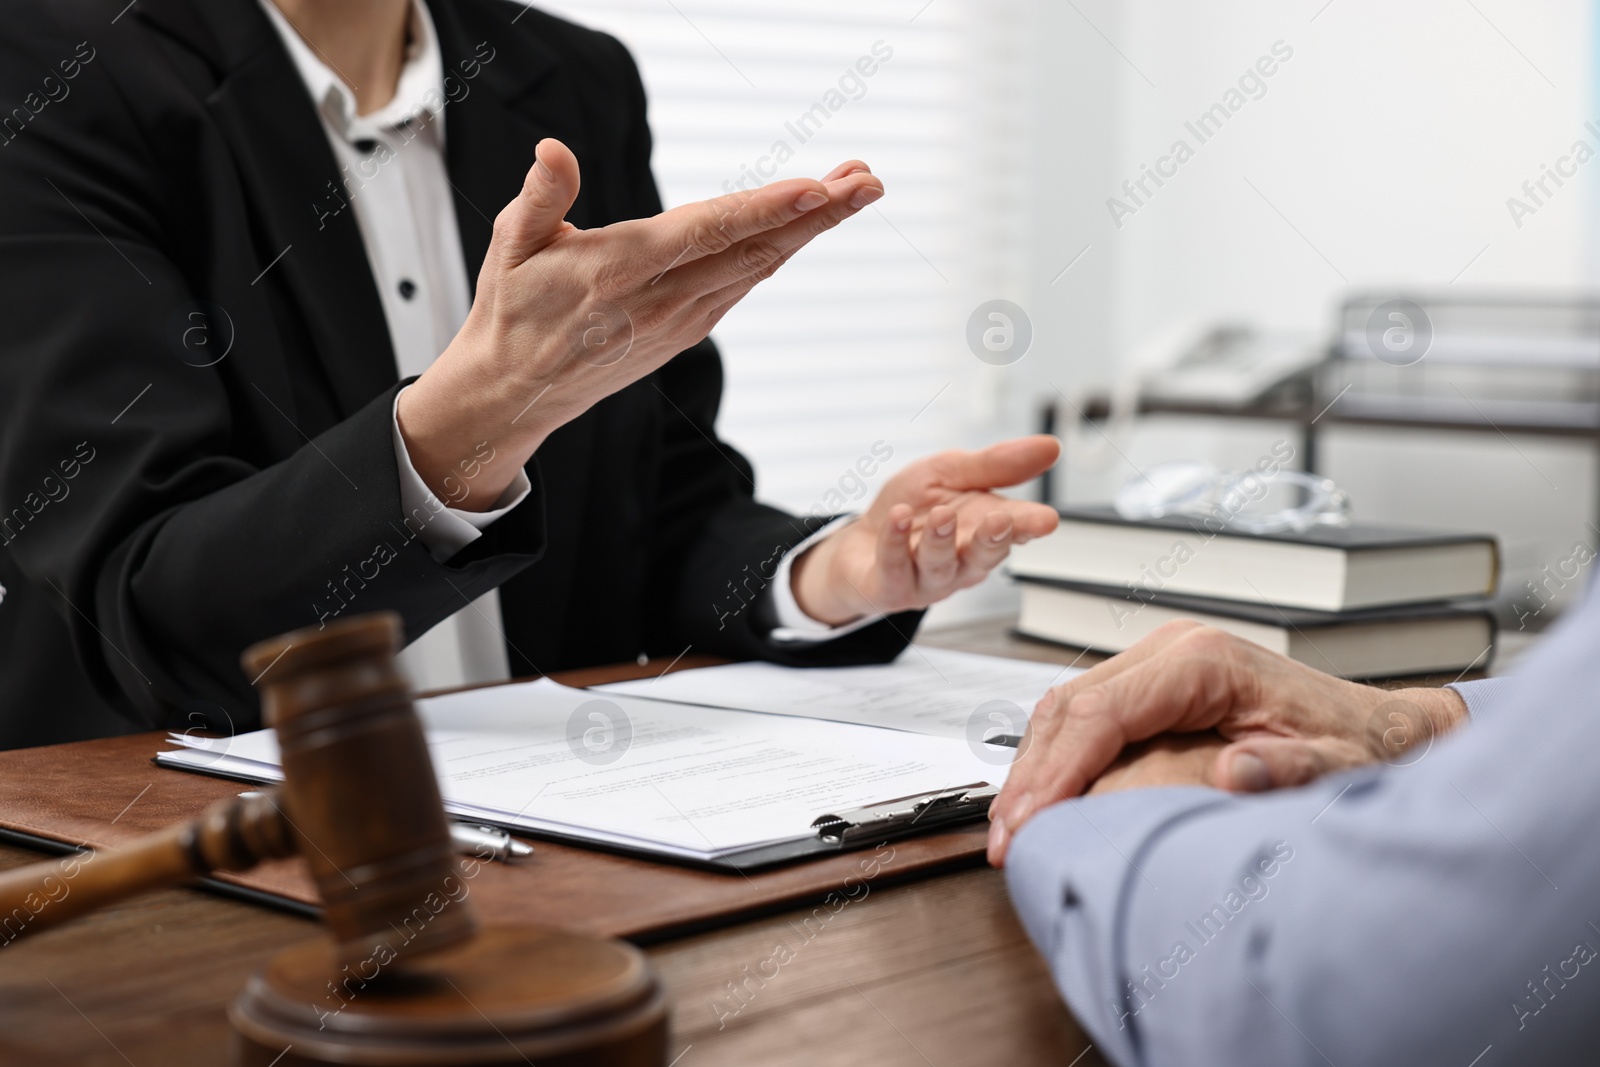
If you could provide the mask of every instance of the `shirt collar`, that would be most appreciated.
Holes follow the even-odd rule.
[[[407,52],[392,101],[369,115],[357,116],[355,96],[343,79],[317,54],[271,0],[258,0],[284,44],[320,116],[334,133],[348,142],[369,138],[377,131],[397,129],[423,114],[440,121],[440,134],[445,101],[442,57],[434,24],[423,0],[412,0]]]

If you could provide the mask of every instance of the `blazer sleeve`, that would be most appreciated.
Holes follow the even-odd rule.
[[[173,724],[178,704],[199,699],[218,704],[242,727],[258,722],[257,702],[237,660],[242,649],[260,638],[359,612],[394,609],[412,637],[536,559],[544,541],[541,491],[445,564],[432,560],[402,513],[390,425],[395,386],[340,423],[303,433],[263,299],[244,290],[236,305],[236,350],[217,367],[193,367],[173,335],[173,319],[202,299],[193,255],[174,253],[203,214],[181,200],[136,107],[130,67],[111,71],[115,38],[81,44],[36,3],[0,39],[0,100],[38,101],[47,71],[69,94],[44,104],[26,125],[5,127],[0,155],[0,535],[18,573],[47,596],[70,627],[77,662],[57,666],[85,673],[105,700],[134,722],[150,727]],[[76,74],[69,79],[59,61],[76,56]]]
[[[649,633],[653,647],[675,650],[689,642],[696,650],[745,659],[758,658],[797,666],[862,664],[890,661],[907,646],[921,619],[921,611],[899,613],[832,640],[812,643],[775,642],[769,636],[777,625],[769,585],[784,555],[833,517],[798,517],[755,500],[755,476],[749,460],[717,436],[716,423],[724,382],[722,362],[709,338],[677,356],[649,379],[663,410],[658,506],[653,523]],[[646,119],[646,97],[635,62],[622,44],[610,40],[627,92],[628,132],[623,154],[628,217],[648,217],[663,209],[651,168],[652,137]]]

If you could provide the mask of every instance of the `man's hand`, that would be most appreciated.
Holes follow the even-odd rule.
[[[1011,547],[1055,530],[1059,515],[1050,506],[1002,497],[991,490],[1027,482],[1055,464],[1060,445],[1053,437],[1040,435],[1003,442],[975,452],[949,451],[916,461],[890,479],[862,517],[807,550],[792,567],[792,587],[798,606],[812,619],[838,626],[871,613],[884,614],[926,607],[959,589],[975,585],[1006,557]]]
[[[1082,794],[1129,744],[1163,734],[1214,730],[1230,742],[1215,754],[1211,776],[1216,787],[1237,791],[1256,791],[1302,784],[1330,771],[1380,760],[1400,764],[1416,758],[1418,749],[1466,719],[1465,704],[1453,690],[1417,688],[1388,691],[1339,679],[1194,621],[1171,622],[1128,650],[1051,691],[1038,703],[1006,784],[991,809],[990,862],[1000,866],[1014,832],[1042,807]]]
[[[674,355],[699,342],[750,289],[773,273],[808,242],[881,197],[884,188],[863,163],[850,160],[822,180],[792,179],[680,207],[652,217],[582,231],[564,220],[580,189],[578,161],[564,144],[549,138],[539,142],[521,193],[498,214],[467,322],[435,364],[399,397],[399,426],[416,471],[437,494],[470,462],[473,493],[457,507],[487,511],[549,434],[609,395],[653,372]],[[493,459],[480,461],[486,443]]]
[[[1086,794],[1090,796],[1132,789],[1180,785],[1214,786],[1216,755],[1229,743],[1214,731],[1194,734],[1169,734],[1128,746],[1112,765],[1097,778]]]

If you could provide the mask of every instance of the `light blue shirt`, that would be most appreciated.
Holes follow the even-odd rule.
[[[1600,696],[1600,597],[1592,596],[1545,638],[1511,679],[1460,686],[1474,719],[1403,769],[1380,765],[1326,778],[1304,788],[1245,798],[1192,787],[1129,791],[1057,804],[1025,824],[1010,850],[1006,874],[1015,905],[1065,997],[1103,1055],[1117,1065],[1337,1065],[1476,1067],[1600,1063]]]

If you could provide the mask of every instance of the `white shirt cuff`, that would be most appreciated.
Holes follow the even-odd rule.
[[[793,562],[810,547],[837,530],[856,520],[857,515],[849,514],[839,518],[821,528],[792,549],[782,558],[771,584],[773,603],[778,625],[769,635],[772,640],[785,643],[815,643],[836,639],[879,621],[884,616],[873,614],[835,628],[812,618],[800,608],[793,592],[791,575]]]
[[[515,478],[490,509],[482,512],[466,511],[447,506],[428,488],[414,468],[399,427],[397,411],[398,399],[404,389],[397,392],[392,419],[393,442],[399,477],[401,503],[407,529],[414,532],[436,561],[442,563],[479,538],[487,527],[524,501],[532,489],[525,471],[519,469]]]

